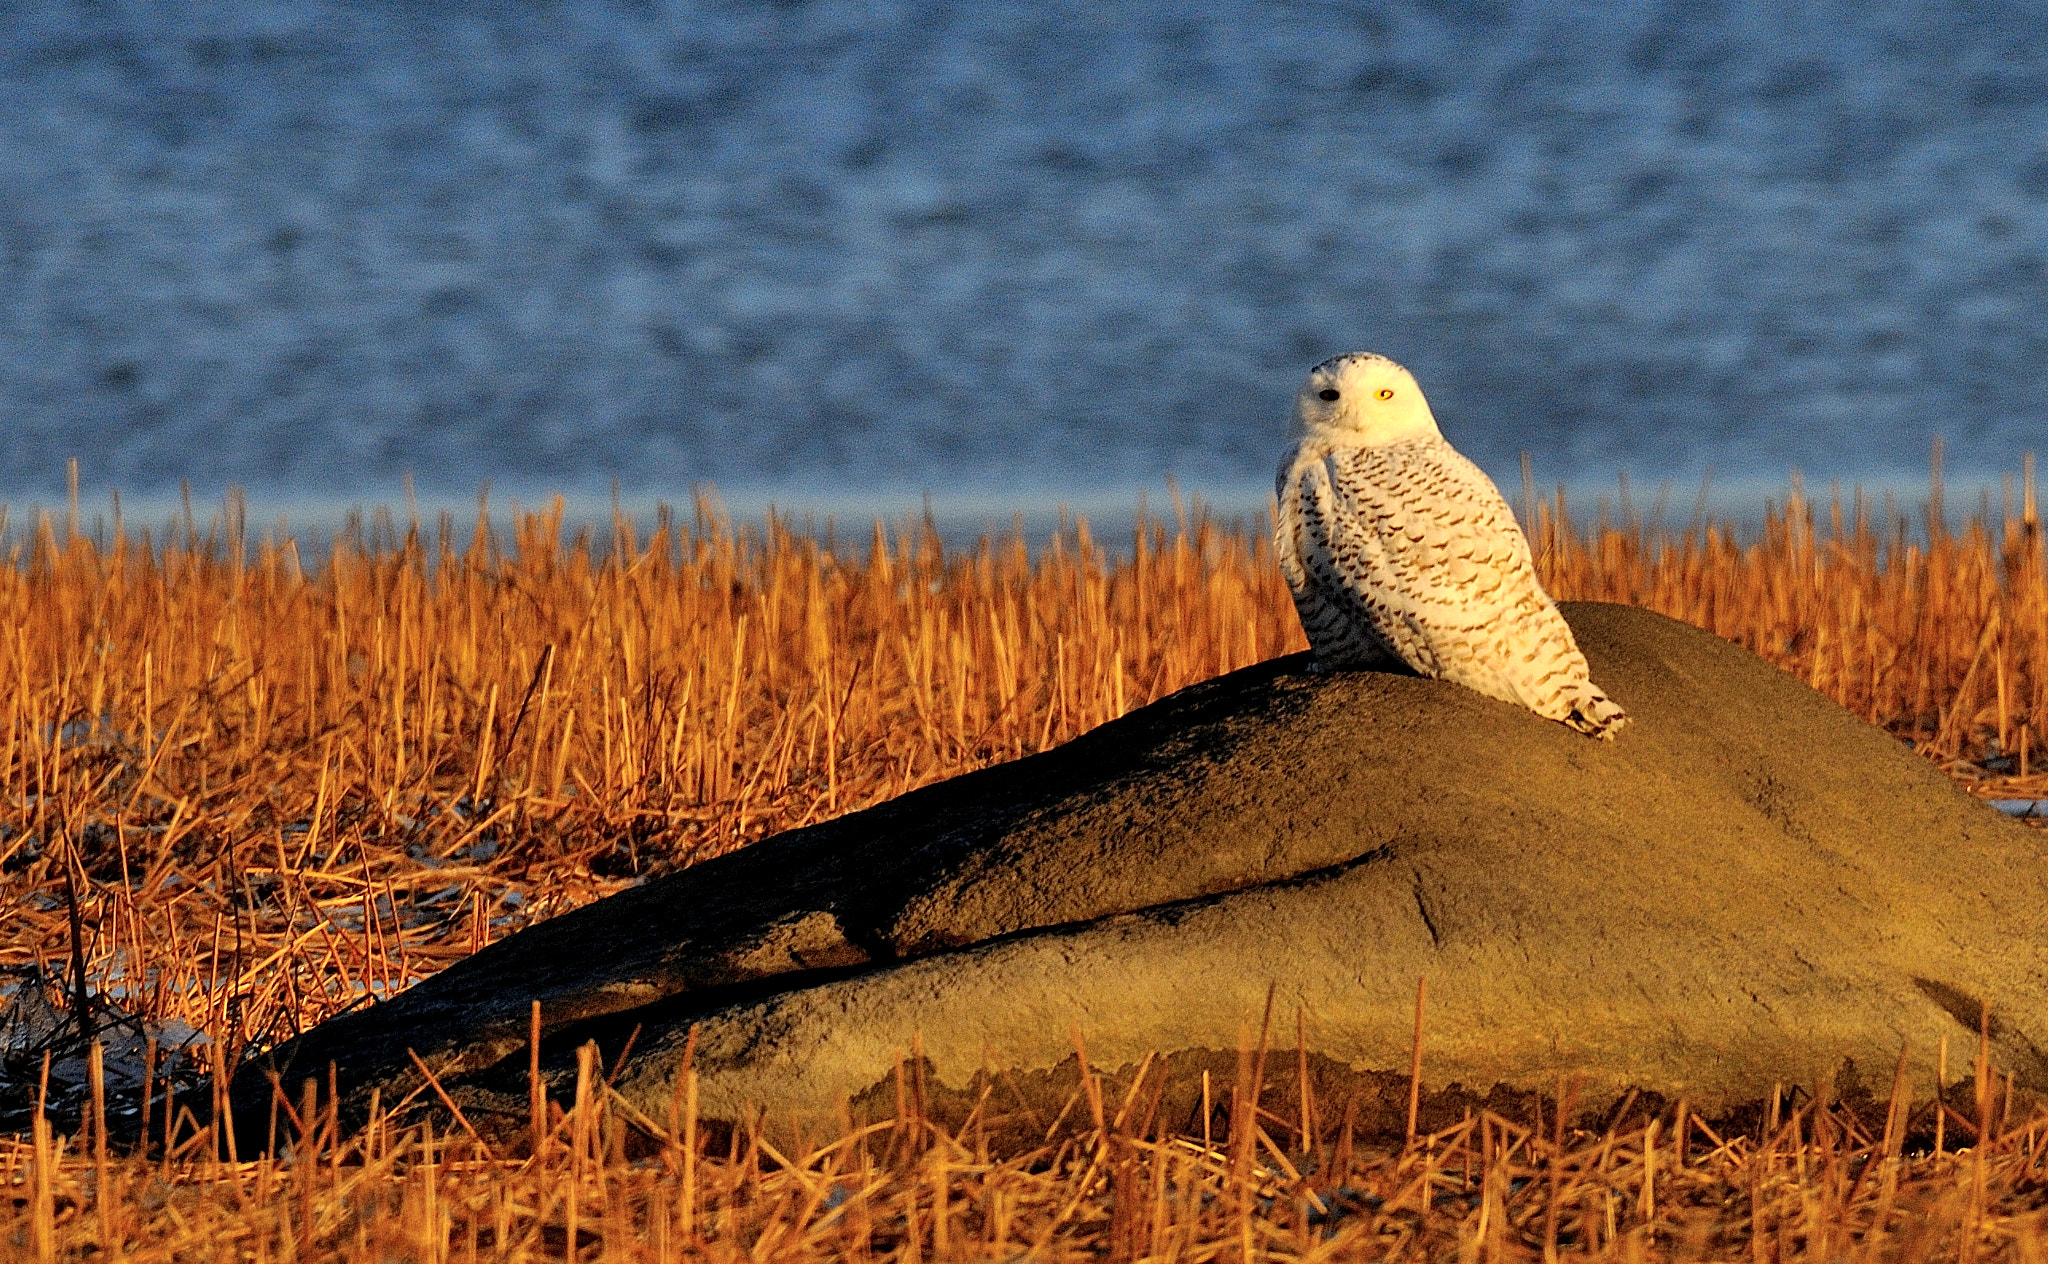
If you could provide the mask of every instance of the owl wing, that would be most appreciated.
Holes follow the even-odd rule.
[[[1352,516],[1341,509],[1327,453],[1303,447],[1282,464],[1276,482],[1275,548],[1277,560],[1318,661],[1328,667],[1366,667],[1391,664],[1400,658],[1378,633],[1386,613],[1374,606],[1369,589],[1355,581],[1362,572],[1362,557],[1371,543]]]
[[[1325,459],[1337,511],[1364,539],[1363,554],[1371,561],[1374,583],[1400,597],[1396,612],[1446,626],[1471,626],[1487,621],[1536,583],[1527,543],[1504,499],[1482,471],[1441,441],[1339,451]]]
[[[1292,542],[1282,559],[1307,631],[1320,656],[1348,666],[1345,646],[1363,642],[1390,652],[1421,674],[1451,681],[1605,739],[1628,722],[1625,712],[1594,685],[1573,634],[1538,581],[1526,539],[1492,480],[1438,437],[1403,444],[1300,452],[1281,475],[1280,535]]]
[[[1548,650],[1583,665],[1568,627],[1539,585],[1527,543],[1502,495],[1482,471],[1440,439],[1336,452],[1325,460],[1338,518],[1352,523],[1362,542],[1355,555],[1363,562],[1352,583],[1373,595],[1381,638],[1418,672],[1453,680],[1500,699],[1537,706],[1526,671],[1539,665],[1531,650]]]

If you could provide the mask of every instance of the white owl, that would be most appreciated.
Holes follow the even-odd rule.
[[[1297,441],[1278,470],[1275,540],[1279,562],[1319,665],[1329,669],[1402,663],[1422,675],[1451,681],[1606,740],[1627,723],[1625,711],[1594,685],[1572,632],[1537,579],[1527,541],[1495,484],[1443,438],[1422,391],[1407,369],[1377,354],[1355,353],[1331,358],[1312,369],[1296,401]]]

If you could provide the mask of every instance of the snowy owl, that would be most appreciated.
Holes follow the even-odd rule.
[[[1626,713],[1594,684],[1569,627],[1537,580],[1527,540],[1492,480],[1444,440],[1421,389],[1407,369],[1377,354],[1355,353],[1331,358],[1312,369],[1296,401],[1296,442],[1278,470],[1275,539],[1278,560],[1320,667],[1364,667],[1399,660],[1423,676],[1449,680],[1605,740],[1627,723]]]

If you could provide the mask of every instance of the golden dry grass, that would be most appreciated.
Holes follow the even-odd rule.
[[[47,520],[32,524],[0,571],[0,910],[0,964],[70,981],[74,953],[92,990],[149,1019],[187,1021],[231,1056],[425,976],[492,939],[657,870],[686,864],[962,771],[1045,748],[1186,684],[1303,646],[1261,531],[1192,515],[1144,525],[1111,556],[1078,525],[1032,556],[1017,539],[950,552],[920,523],[833,548],[779,523],[737,528],[701,504],[689,520],[564,540],[558,510],[493,529],[376,522],[309,559],[289,540],[244,544],[232,507],[209,531],[117,532],[103,545]],[[2048,588],[2029,480],[1999,513],[1920,535],[1853,502],[1815,508],[1796,496],[1746,545],[1719,527],[1657,532],[1632,519],[1576,531],[1559,500],[1531,514],[1544,579],[1558,597],[1632,601],[1694,622],[1756,651],[1899,735],[1975,788],[2034,794],[2048,715]],[[512,1167],[416,1135],[325,1140],[325,1166],[215,1168],[193,1141],[180,1161],[108,1159],[109,1220],[200,1259],[230,1219],[277,1259],[302,1246],[349,1259],[429,1257],[397,1240],[444,1218],[459,1255],[474,1198],[560,1257],[569,1188],[586,1188],[591,1217],[634,1217],[642,1253],[657,1251],[651,1208],[675,1203],[676,1157],[630,1171],[588,1155]],[[876,1235],[861,1246],[846,1211],[819,1233],[820,1163],[856,1164],[850,1141],[796,1166],[706,1159],[697,1226],[728,1224],[704,1251],[752,1250],[754,1226],[783,1224],[763,1254],[1009,1254],[1029,1239],[997,1234],[998,1207],[1039,1228],[1073,1203],[1051,1243],[1143,1256],[1152,1237],[1118,1237],[1101,1182],[1045,1155],[983,1158],[903,1121],[860,1214]],[[1878,1171],[1854,1158],[1856,1138],[1810,1115],[1803,1146],[1736,1139],[1696,1167],[1703,1198],[1777,1197],[1810,1227],[1781,1234],[1789,1254],[1847,1249]],[[1905,1169],[1896,1206],[1923,1205],[1950,1236],[1895,1239],[1905,1252],[1953,1252],[1965,1222],[2018,1251],[2001,1215],[2034,1196],[2036,1133],[2029,1123],[1975,1167],[1967,1207],[1941,1201],[1962,1170],[1948,1160]],[[1179,1252],[1196,1258],[1241,1247],[1246,1173],[1195,1199],[1203,1159],[1105,1133],[1098,1167],[1176,1191]],[[80,1154],[23,1168],[16,1148],[16,1228],[66,1207],[54,1244],[83,1251],[100,1225],[97,1161]],[[944,1242],[927,1203],[908,1233],[906,1191],[935,1188],[920,1163],[952,1164],[943,1180],[976,1208]],[[1286,1198],[1252,1214],[1254,1245],[1291,1253],[1306,1233]],[[1621,1217],[1611,1250],[1712,1253],[1741,1236],[1630,1235]],[[1470,1214],[1432,1211],[1434,1251],[1465,1253]],[[1540,1136],[1517,1152],[1550,1182],[1596,1178],[1546,1152]],[[1414,1155],[1360,1181],[1412,1182]],[[1600,1142],[1618,1172],[1625,1156],[1640,1140]],[[1353,1235],[1345,1252],[1391,1244]]]
[[[501,1156],[471,1138],[374,1120],[355,1137],[336,1137],[330,1120],[280,1111],[291,1158],[222,1163],[202,1137],[163,1159],[110,1154],[96,1136],[70,1149],[38,1119],[30,1139],[0,1144],[0,1179],[15,1195],[0,1211],[0,1238],[24,1259],[457,1260],[943,1260],[1282,1261],[1420,1258],[1474,1262],[1575,1259],[1888,1260],[2036,1260],[2042,1255],[2048,1114],[2010,1126],[1980,1055],[1974,1125],[1950,1109],[1957,1128],[1991,1138],[1965,1151],[1905,1156],[1902,1146],[1918,1113],[1901,1081],[1870,1131],[1846,1108],[1809,1100],[1746,1135],[1723,1136],[1679,1107],[1631,1128],[1566,1129],[1555,1108],[1521,1121],[1487,1111],[1387,1154],[1358,1151],[1343,1127],[1306,1143],[1268,1110],[1227,1138],[1174,1137],[1144,1116],[1151,1084],[1142,1065],[1123,1085],[1083,1073],[1093,1128],[1022,1154],[992,1155],[973,1119],[951,1134],[914,1110],[788,1155],[754,1132],[707,1154],[685,1103],[664,1126],[618,1112],[589,1056],[571,1106],[525,1154]],[[1239,1078],[1243,1100],[1273,1098]]]

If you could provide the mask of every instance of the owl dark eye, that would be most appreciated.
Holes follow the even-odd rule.
[[[1335,389],[1326,388],[1318,393],[1318,397],[1325,401],[1334,401],[1340,398],[1340,392]]]

